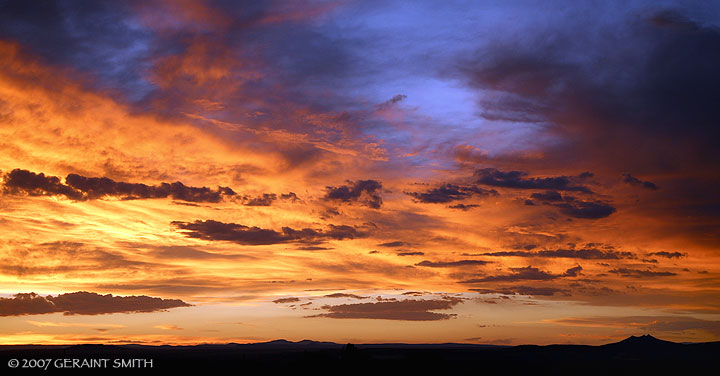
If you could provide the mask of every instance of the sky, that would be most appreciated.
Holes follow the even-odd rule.
[[[603,344],[641,333],[679,342],[720,341],[720,150],[716,145],[720,132],[720,3],[701,1],[189,1],[26,1],[0,0],[0,344],[136,343],[153,344],[246,343],[279,339],[369,343]]]

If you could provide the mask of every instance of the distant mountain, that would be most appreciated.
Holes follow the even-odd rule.
[[[307,340],[307,339],[295,342],[285,340],[285,339],[272,340],[274,341],[256,343],[246,344],[239,344],[238,346],[246,347],[251,348],[275,348],[279,349],[302,348],[339,348],[344,345],[331,342],[326,342]]]
[[[677,346],[682,344],[676,343],[659,339],[647,334],[640,336],[632,336],[625,339],[619,342],[605,345],[603,346],[612,346],[635,347],[647,347],[670,346]]]
[[[295,374],[297,370],[330,371],[337,373],[361,371],[368,374],[385,373],[426,373],[431,369],[442,375],[451,371],[483,372],[490,374],[525,373],[535,375],[574,375],[641,374],[701,374],[716,367],[716,358],[720,351],[720,342],[689,344],[675,343],[644,335],[630,337],[619,342],[598,346],[572,345],[548,345],[500,346],[450,343],[430,344],[343,344],[305,340],[294,342],[281,339],[267,342],[246,344],[207,344],[191,346],[104,345],[38,346],[0,346],[0,366],[24,359],[52,359],[54,368],[56,359],[152,359],[152,369],[135,369],[133,374],[156,374],[159,370],[183,372],[235,372],[241,370],[246,373],[275,371]],[[97,374],[98,369],[72,369],[73,374],[84,370],[89,374]]]

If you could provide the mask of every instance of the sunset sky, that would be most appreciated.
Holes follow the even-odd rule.
[[[0,1],[0,344],[132,343],[182,344],[268,341],[281,338],[295,341],[525,344],[573,343],[601,344],[644,333],[679,342],[720,341],[720,12],[720,3],[705,1],[252,1],[8,1]]]

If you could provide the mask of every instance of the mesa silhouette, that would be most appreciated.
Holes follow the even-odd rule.
[[[451,343],[431,344],[411,344],[395,343],[373,344],[343,344],[305,340],[297,342],[282,340],[250,344],[210,344],[190,346],[102,345],[44,346],[40,345],[0,346],[0,357],[5,365],[11,359],[112,359],[153,359],[153,369],[133,369],[133,374],[163,371],[261,372],[270,370],[288,372],[307,370],[314,372],[346,373],[427,372],[469,371],[496,374],[511,372],[526,372],[531,375],[544,374],[642,374],[675,372],[685,374],[710,370],[715,356],[720,352],[720,342],[692,343],[675,343],[646,335],[638,337],[632,336],[622,341],[600,346],[578,345],[531,345],[509,346]],[[73,369],[64,371],[75,373],[81,372],[96,373],[98,369]],[[128,369],[106,369],[101,372],[128,372]],[[58,370],[49,369],[47,373],[57,373]]]

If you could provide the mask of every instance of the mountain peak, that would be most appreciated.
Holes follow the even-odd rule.
[[[631,336],[619,342],[612,344],[615,345],[621,345],[644,346],[652,346],[661,345],[676,344],[673,342],[667,341],[656,338],[648,334],[640,336]]]

